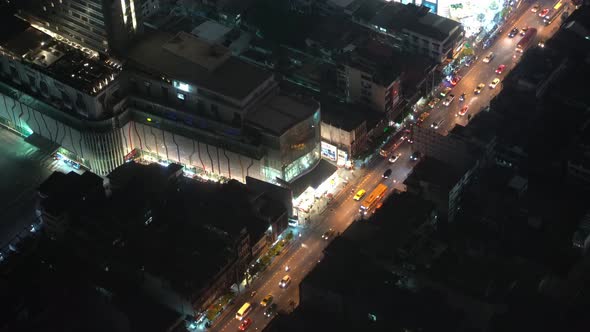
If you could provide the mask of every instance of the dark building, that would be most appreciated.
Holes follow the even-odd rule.
[[[247,267],[287,226],[287,210],[281,203],[261,190],[253,192],[235,180],[225,184],[197,181],[184,177],[181,165],[171,164],[166,167],[157,164],[143,165],[131,162],[119,167],[108,176],[103,185],[102,179],[88,172],[83,175],[54,173],[40,188],[42,220],[47,224],[47,231],[56,244],[71,249],[77,259],[83,260],[88,268],[107,271],[114,281],[133,284],[145,294],[178,313],[192,315],[201,312],[218,297],[228,291],[232,285],[239,287],[244,279]]]
[[[21,8],[20,14],[34,22],[39,26],[73,43],[87,47],[96,52],[108,53],[112,50],[117,51],[124,50],[134,37],[143,31],[143,21],[158,11],[160,7],[160,0],[123,0],[119,1],[101,0],[61,0],[57,1],[41,0],[22,0],[17,4]]]

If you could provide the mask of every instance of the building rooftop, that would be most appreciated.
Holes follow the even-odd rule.
[[[246,97],[267,81],[272,78],[273,74],[232,56],[229,50],[223,46],[211,44],[189,33],[181,32],[175,35],[165,32],[156,31],[144,36],[130,51],[128,57],[132,63],[145,70],[152,71],[165,76],[170,79],[181,81],[218,94],[240,100]]]
[[[372,81],[383,86],[388,86],[401,76],[402,72],[402,63],[394,60],[399,56],[391,47],[373,39],[368,39],[364,44],[360,45],[353,51],[345,54],[344,63],[351,67],[359,70],[372,76]]]
[[[214,21],[208,20],[199,25],[191,31],[192,34],[208,42],[213,43],[217,43],[226,35],[231,31],[231,28],[224,25],[218,23]]]
[[[293,197],[297,198],[300,195],[309,187],[316,189],[327,179],[339,169],[334,165],[324,159],[321,159],[317,166],[316,166],[310,171],[292,181],[290,185],[293,193]]]
[[[431,219],[434,208],[433,203],[427,201],[416,195],[408,193],[390,195],[378,210],[365,222],[361,222],[353,223],[342,236],[354,242],[366,252],[380,257],[393,259],[396,249],[402,247],[412,235],[412,230]],[[388,247],[383,247],[382,243],[388,243]],[[395,223],[390,222],[395,219]]]
[[[117,64],[108,60],[104,61],[92,55],[91,51],[70,43],[59,37],[59,40],[29,25],[24,25],[20,19],[7,23],[19,26],[20,30],[12,30],[10,35],[4,34],[0,37],[2,50],[17,58],[22,59],[33,67],[63,83],[91,95],[95,95],[112,82],[120,71]]]
[[[219,3],[221,3],[219,10],[221,12],[233,15],[240,15],[246,12],[249,8],[253,6],[256,2],[255,0],[227,0]]]
[[[319,104],[312,100],[295,99],[294,97],[278,95],[273,97],[265,104],[251,111],[247,117],[249,122],[257,127],[279,136],[283,134],[289,129],[304,120],[310,117],[319,110]]]
[[[370,19],[369,24],[395,31],[400,31],[407,30],[441,41],[445,40],[455,32],[460,27],[460,23],[444,17],[431,13],[429,8],[410,4],[405,5],[397,2],[387,2],[382,6],[377,8]]]
[[[342,17],[334,17],[330,16],[320,20],[311,34],[307,38],[315,42],[328,49],[344,49],[348,46],[357,42],[360,38],[364,36],[362,29],[359,25],[351,24],[349,20]]]
[[[359,106],[342,102],[329,98],[325,98],[321,101],[322,113],[322,122],[347,131],[351,131],[362,125],[366,120],[364,113],[360,111]]]
[[[421,181],[438,185],[442,189],[448,191],[454,187],[464,174],[459,170],[452,166],[440,160],[426,156],[416,165],[405,182]]]
[[[335,6],[343,8],[347,8],[349,6],[354,2],[358,0],[329,0],[329,2]]]

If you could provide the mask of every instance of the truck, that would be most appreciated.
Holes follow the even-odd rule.
[[[525,51],[531,46],[533,41],[537,34],[537,29],[533,28],[528,28],[528,29],[523,37],[521,38],[516,47],[516,52],[515,57],[520,54],[521,54]]]

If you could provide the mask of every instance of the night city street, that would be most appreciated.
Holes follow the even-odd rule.
[[[590,320],[584,309],[590,306],[590,100],[587,81],[590,76],[590,0],[52,0],[0,0],[0,80],[0,291],[3,296],[0,332],[41,331],[125,332],[343,331],[442,332],[587,331]]]

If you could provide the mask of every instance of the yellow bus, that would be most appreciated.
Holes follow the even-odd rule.
[[[388,188],[387,186],[383,184],[379,184],[373,191],[363,202],[360,207],[360,211],[362,215],[367,215],[372,208],[376,205],[385,194]]]
[[[236,318],[238,320],[242,320],[243,318],[247,316],[252,309],[251,303],[247,302],[237,311]]]

